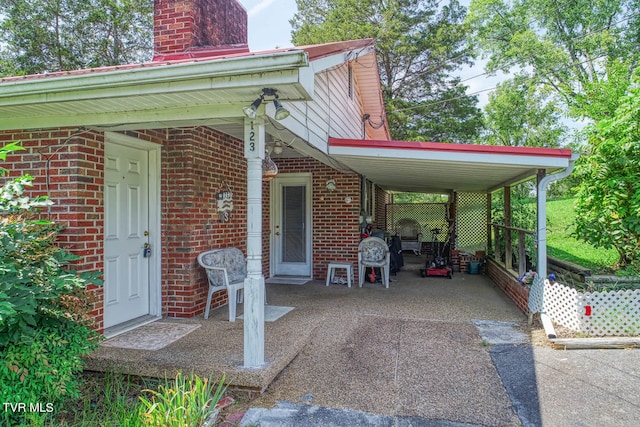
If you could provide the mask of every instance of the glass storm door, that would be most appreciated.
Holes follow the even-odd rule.
[[[311,177],[306,175],[285,176],[274,179],[274,215],[272,227],[272,234],[274,246],[274,275],[281,276],[298,276],[311,277],[311,254]]]

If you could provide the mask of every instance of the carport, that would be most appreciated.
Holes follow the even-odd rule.
[[[453,195],[466,194],[486,195],[485,213],[487,220],[485,224],[476,224],[476,230],[486,231],[486,249],[491,253],[490,211],[492,193],[500,189],[505,189],[505,225],[509,237],[510,211],[509,206],[511,186],[535,178],[537,182],[537,229],[535,234],[539,277],[546,277],[546,191],[549,183],[567,176],[571,173],[577,156],[567,149],[473,145],[425,142],[366,140],[330,138],[328,152],[331,157],[386,191],[436,193]],[[511,268],[505,261],[504,268]]]

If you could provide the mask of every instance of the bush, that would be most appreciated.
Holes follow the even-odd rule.
[[[80,258],[58,247],[55,242],[61,228],[52,222],[39,217],[38,209],[52,202],[42,197],[33,199],[25,195],[25,187],[30,186],[33,177],[24,176],[7,181],[0,189],[0,356],[0,401],[6,403],[25,404],[27,411],[12,411],[5,403],[0,419],[7,425],[17,424],[34,407],[49,412],[66,398],[79,396],[75,374],[82,369],[82,357],[97,346],[99,335],[91,329],[87,314],[89,308],[84,290],[87,284],[101,284],[100,273],[88,272],[79,273],[66,267]],[[20,149],[15,143],[0,149],[0,158],[4,159],[7,152]]]

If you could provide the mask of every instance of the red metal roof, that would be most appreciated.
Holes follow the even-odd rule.
[[[431,142],[395,141],[351,139],[329,138],[329,145],[336,147],[346,147],[380,149],[409,150],[433,151],[465,153],[521,155],[528,155],[550,157],[571,158],[572,152],[570,149],[556,148],[520,147],[449,143]]]
[[[180,54],[175,54],[167,56],[158,56],[156,61],[142,63],[111,66],[74,70],[53,72],[20,76],[15,76],[0,78],[0,83],[54,78],[66,76],[82,75],[143,68],[158,67],[178,64],[211,62],[226,59],[249,57],[254,56],[269,55],[287,52],[305,50],[309,56],[309,60],[313,61],[331,55],[356,49],[360,49],[373,45],[373,39],[363,39],[347,41],[295,47],[291,47],[251,52],[241,47],[217,49],[208,49],[201,51],[191,51]]]

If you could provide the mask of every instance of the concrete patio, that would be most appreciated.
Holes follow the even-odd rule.
[[[171,344],[157,350],[143,350],[103,345],[87,359],[87,369],[100,371],[111,369],[131,374],[149,376],[172,376],[179,370],[205,376],[218,377],[225,374],[232,388],[262,393],[304,348],[310,344],[319,330],[334,336],[338,354],[327,351],[326,357],[358,371],[397,362],[390,354],[400,347],[405,354],[419,354],[424,351],[424,344],[441,340],[471,343],[475,352],[482,350],[481,339],[470,320],[485,320],[525,322],[526,318],[485,276],[457,272],[452,279],[437,277],[422,278],[418,270],[426,258],[405,255],[405,266],[392,280],[390,288],[386,289],[380,284],[365,283],[363,288],[332,284],[327,287],[324,282],[312,281],[303,285],[269,284],[267,290],[269,305],[295,307],[275,322],[265,322],[265,358],[267,362],[264,369],[243,369],[243,321],[229,322],[227,306],[212,311],[210,318],[176,319],[172,318],[162,319],[163,323],[197,325],[196,329]],[[422,361],[416,357],[409,357],[420,375]],[[242,307],[238,306],[238,314],[242,315]],[[453,333],[448,325],[456,325]]]

